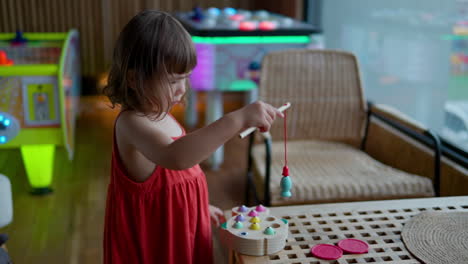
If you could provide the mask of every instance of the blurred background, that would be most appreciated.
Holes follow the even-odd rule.
[[[13,104],[15,98],[30,98],[15,91],[15,86],[25,94],[31,93],[30,104],[37,103],[37,108],[46,100],[56,100],[57,107],[48,109],[56,114],[48,123],[40,120],[38,112],[28,120],[27,109],[15,126],[18,131],[24,127],[33,129],[31,133],[8,143],[8,138],[0,139],[7,146],[0,149],[0,173],[6,175],[10,182],[3,192],[12,191],[12,209],[0,209],[0,216],[5,216],[4,226],[0,225],[0,233],[9,233],[8,251],[15,263],[100,263],[102,256],[102,236],[106,189],[108,183],[113,123],[119,109],[110,109],[108,100],[100,94],[106,84],[107,72],[111,62],[114,43],[123,26],[142,9],[157,9],[173,13],[180,12],[191,15],[195,6],[205,9],[215,7],[221,10],[227,7],[244,10],[263,10],[309,25],[311,42],[306,47],[313,49],[334,49],[350,51],[356,55],[360,64],[361,74],[366,99],[374,103],[388,105],[411,121],[429,129],[441,137],[445,153],[466,169],[468,154],[468,0],[396,0],[392,1],[376,0],[236,0],[212,1],[178,0],[0,0],[0,49],[5,51],[0,58],[0,113],[21,113],[21,107]],[[248,143],[234,138],[227,143],[215,169],[211,163],[204,164],[211,192],[209,201],[224,209],[228,209],[243,202],[244,179],[246,164],[245,150]],[[242,89],[224,89],[216,101],[210,101],[212,94],[202,89],[197,92],[197,99],[186,105],[174,108],[174,115],[191,130],[204,125],[223,114],[241,107],[256,96]],[[5,70],[10,62],[20,65],[24,53],[14,54],[9,52],[12,44],[30,38],[34,47],[34,39],[46,37],[48,52],[36,60],[51,60],[49,68],[39,68],[40,72],[59,72],[56,79],[46,80],[59,85],[57,96],[45,86],[41,87],[33,86],[33,82],[15,83],[11,76],[18,74]],[[23,148],[23,144],[44,141],[59,148],[36,151]],[[46,184],[30,175],[43,169],[42,161],[50,163]],[[215,254],[218,263],[223,263],[226,258],[225,252],[216,243]],[[187,120],[187,107],[191,107],[199,117]],[[468,189],[463,179],[457,188]],[[210,106],[210,102],[219,102],[217,107]],[[36,193],[49,195],[31,195],[31,189]],[[258,62],[266,52],[262,52]]]
[[[362,74],[367,97],[371,100],[389,104],[446,136],[447,140],[458,142],[460,146],[467,145],[468,137],[466,133],[466,107],[463,103],[467,96],[467,41],[466,32],[467,0],[436,1],[394,1],[390,2],[357,0],[351,1],[250,1],[152,1],[148,0],[124,1],[112,1],[108,0],[96,1],[53,1],[2,0],[0,4],[1,17],[0,32],[14,32],[18,30],[25,32],[66,32],[71,29],[77,29],[80,34],[81,73],[83,78],[82,95],[96,95],[105,84],[107,70],[111,61],[113,45],[122,27],[139,11],[145,9],[160,9],[168,12],[189,11],[195,6],[206,7],[231,7],[252,10],[264,9],[298,19],[303,19],[322,30],[325,48],[349,50],[358,56],[362,69]]]

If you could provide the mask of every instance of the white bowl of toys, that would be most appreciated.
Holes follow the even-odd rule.
[[[221,226],[220,237],[222,243],[230,249],[244,255],[261,256],[273,254],[280,251],[285,247],[288,234],[288,225],[286,220],[278,218],[269,214],[268,208],[259,205],[255,207],[238,206],[232,209],[232,217],[225,223]]]

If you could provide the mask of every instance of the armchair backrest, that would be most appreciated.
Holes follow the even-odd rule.
[[[366,115],[366,107],[357,60],[353,54],[341,51],[305,49],[301,50],[290,50],[270,53],[265,56],[262,63],[261,77],[259,91],[259,99],[274,105],[279,106],[286,102],[291,102],[292,106],[288,111],[288,138],[292,140],[299,139],[312,139],[336,141],[347,143],[359,147],[361,143],[365,127]],[[279,120],[272,128],[271,133],[274,140],[283,139],[283,123]]]

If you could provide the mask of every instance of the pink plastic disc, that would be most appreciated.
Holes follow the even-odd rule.
[[[360,254],[367,253],[369,248],[368,244],[365,242],[361,240],[355,239],[345,239],[338,242],[338,247],[342,249],[344,252],[354,254]]]
[[[334,260],[338,259],[342,256],[343,252],[340,248],[333,245],[327,244],[319,244],[315,246],[311,249],[311,253],[316,257],[321,259],[330,260]]]

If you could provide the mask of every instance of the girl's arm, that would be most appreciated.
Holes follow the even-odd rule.
[[[180,170],[192,167],[204,160],[219,147],[242,130],[249,127],[258,127],[263,131],[268,131],[276,116],[283,116],[277,109],[268,104],[260,102],[256,102],[243,108],[228,114],[211,124],[203,128],[197,130],[175,141],[165,134],[163,127],[145,117],[133,115],[129,115],[121,116],[122,122],[117,127],[119,134],[128,142],[132,145],[148,159],[156,164],[169,169]]]

